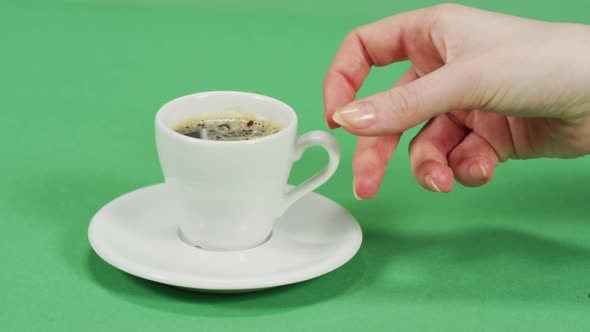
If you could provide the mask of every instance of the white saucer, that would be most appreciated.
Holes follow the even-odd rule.
[[[208,251],[190,246],[179,239],[174,210],[168,202],[167,188],[164,183],[140,189],[124,195],[107,204],[93,218],[89,227],[89,238],[91,246],[100,257],[118,269],[139,277],[166,284],[193,289],[220,292],[239,292],[263,289],[300,282],[323,275],[339,267],[352,258],[359,249],[362,239],[361,227],[346,210],[334,202],[318,194],[312,193],[295,203],[278,221],[269,240],[258,247],[242,251],[224,252]]]

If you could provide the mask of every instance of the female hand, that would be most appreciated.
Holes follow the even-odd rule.
[[[347,36],[337,53],[327,73],[324,84],[325,115],[329,127],[334,128],[340,125],[350,133],[360,136],[353,161],[355,195],[363,200],[377,195],[388,162],[397,147],[401,134],[406,130],[428,121],[410,144],[411,168],[419,184],[432,191],[451,192],[455,179],[466,186],[480,186],[492,180],[495,165],[506,160],[545,157],[574,158],[590,153],[590,27],[585,25],[550,23],[509,16],[457,5],[441,5],[434,7],[396,15],[356,29]],[[355,96],[372,66],[383,66],[404,60],[411,61],[411,67],[389,90],[355,101]]]

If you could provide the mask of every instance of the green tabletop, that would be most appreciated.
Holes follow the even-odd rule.
[[[408,166],[407,143],[415,131],[407,134],[393,159],[380,194],[372,201],[358,201],[353,198],[351,160],[356,139],[340,130],[334,132],[342,147],[342,164],[334,177],[317,191],[346,207],[362,225],[365,240],[358,254],[340,269],[309,282],[251,294],[217,295],[197,293],[147,281],[125,274],[107,264],[90,249],[86,231],[93,214],[109,201],[126,192],[162,181],[154,141],[153,119],[156,111],[166,101],[193,92],[212,90],[244,90],[272,96],[291,104],[300,116],[300,132],[326,128],[322,118],[322,79],[342,38],[352,28],[384,16],[437,3],[433,0],[379,1],[304,0],[289,2],[269,0],[238,1],[135,0],[27,2],[3,0],[0,5],[0,80],[1,136],[0,220],[2,225],[0,287],[0,331],[497,331],[590,331],[590,159],[513,161],[499,166],[494,180],[482,189],[460,188],[447,195],[430,193],[417,186]],[[590,3],[586,0],[537,1],[470,1],[465,4],[539,19],[590,23]],[[386,88],[408,67],[405,63],[374,71],[360,95],[367,95]],[[328,159],[320,149],[310,151],[295,166],[290,181],[297,184],[318,169]]]

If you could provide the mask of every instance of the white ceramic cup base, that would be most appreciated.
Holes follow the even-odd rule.
[[[226,250],[218,250],[203,248],[190,242],[182,232],[182,230],[179,225],[177,228],[177,235],[179,240],[190,246],[201,250],[212,251],[228,251]],[[251,248],[247,248],[250,249],[255,248],[269,241],[273,234],[271,230],[271,233],[261,242],[255,245]]]

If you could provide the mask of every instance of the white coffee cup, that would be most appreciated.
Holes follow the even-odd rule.
[[[193,94],[178,98],[166,104],[158,112],[155,120],[157,149],[162,170],[173,201],[177,203],[180,217],[178,224],[183,240],[189,244],[208,250],[239,250],[255,247],[266,241],[271,234],[274,223],[293,203],[321,185],[333,175],[339,163],[340,153],[338,144],[334,137],[323,131],[312,131],[301,136],[297,136],[297,115],[291,107],[280,101],[266,96],[250,93],[226,91],[213,91]],[[282,125],[283,129],[274,134],[257,139],[240,141],[215,141],[192,138],[176,132],[172,129],[186,120],[210,114],[228,112],[252,114]],[[286,184],[293,163],[301,157],[305,149],[312,146],[321,146],[329,153],[329,162],[325,168],[302,184],[292,189]]]

